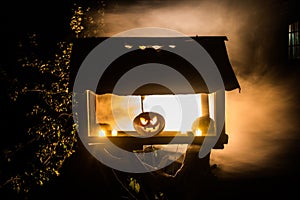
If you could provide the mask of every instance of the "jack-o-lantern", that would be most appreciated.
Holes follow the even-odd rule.
[[[136,116],[133,121],[133,125],[135,129],[140,135],[150,137],[155,135],[159,133],[164,129],[165,125],[165,121],[162,115],[159,114],[154,112],[143,112]]]

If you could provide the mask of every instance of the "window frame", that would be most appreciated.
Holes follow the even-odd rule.
[[[288,59],[291,60],[299,60],[300,58],[300,25],[299,21],[295,21],[295,22],[289,24],[288,29]]]

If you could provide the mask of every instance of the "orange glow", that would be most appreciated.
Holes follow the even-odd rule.
[[[134,46],[130,45],[125,45],[124,47],[128,49],[130,49]]]
[[[144,118],[142,117],[141,116],[140,121],[142,125],[146,125],[148,122],[149,121]]]
[[[155,48],[153,49],[157,50],[161,48],[163,47],[159,45],[153,45],[152,48]]]
[[[192,124],[197,117],[202,116],[201,101],[200,94],[185,94],[181,95],[153,95],[145,96],[143,103],[145,113],[150,111],[158,113],[162,115],[166,121],[164,131],[180,131],[183,135],[192,130]],[[101,123],[108,124],[117,131],[134,131],[133,123],[133,119],[142,112],[140,96],[121,96],[109,94],[102,95],[97,95],[96,100],[96,122]],[[214,119],[214,93],[209,95],[209,103],[210,117]],[[143,117],[141,123],[144,124],[148,123]]]
[[[102,129],[100,129],[98,133],[98,136],[103,137],[107,136],[106,135],[106,131]]]
[[[113,129],[111,133],[112,136],[117,136],[118,134],[117,130]]]
[[[202,136],[202,131],[199,129],[197,129],[195,135],[196,136]]]

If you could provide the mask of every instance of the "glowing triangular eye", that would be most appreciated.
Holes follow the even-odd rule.
[[[158,117],[154,116],[153,119],[150,120],[150,122],[153,126],[154,125],[157,123],[157,118]]]
[[[140,121],[142,125],[147,125],[148,121],[148,120],[142,117],[140,117]]]

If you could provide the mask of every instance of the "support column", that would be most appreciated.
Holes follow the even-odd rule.
[[[201,94],[200,93],[201,101],[201,106],[202,112],[202,116],[209,116],[209,101],[208,94],[203,94],[205,93]]]

